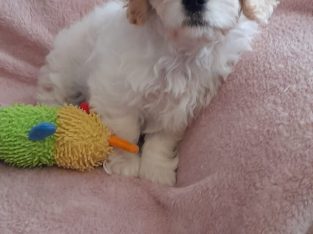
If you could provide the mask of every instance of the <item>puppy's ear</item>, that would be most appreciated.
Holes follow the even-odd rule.
[[[249,19],[257,21],[261,23],[267,23],[268,20],[272,14],[274,9],[278,5],[279,1],[277,0],[240,0],[240,2],[242,9],[243,14]]]
[[[149,16],[151,8],[149,3],[148,0],[128,0],[127,9],[127,16],[130,23],[138,25],[142,25],[145,23]]]

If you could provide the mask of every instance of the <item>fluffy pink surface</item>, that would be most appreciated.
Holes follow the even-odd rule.
[[[255,40],[254,51],[245,55],[212,103],[189,129],[180,149],[180,161],[177,186],[173,188],[164,187],[139,180],[106,175],[101,169],[85,174],[53,168],[46,169],[22,170],[0,165],[0,233],[216,233],[220,234],[267,233],[310,233],[313,217],[313,9],[312,0],[282,0],[270,23]],[[0,104],[9,104],[13,102],[34,102],[35,76],[49,49],[53,37],[60,28],[78,18],[98,1],[94,0],[49,0],[0,0]]]

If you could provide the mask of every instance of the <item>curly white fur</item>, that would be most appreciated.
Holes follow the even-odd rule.
[[[137,27],[127,23],[126,14],[121,2],[115,1],[102,5],[79,22],[61,32],[57,37],[53,49],[47,58],[47,64],[42,68],[39,82],[38,101],[48,103],[79,102],[85,98],[89,99],[91,106],[100,114],[107,125],[117,134],[133,142],[137,142],[141,133],[146,135],[141,157],[117,151],[112,156],[110,162],[105,164],[105,168],[108,172],[131,176],[138,176],[164,184],[174,185],[176,178],[175,172],[178,162],[175,151],[185,129],[190,121],[211,99],[215,95],[220,84],[228,75],[242,52],[249,50],[251,41],[257,30],[257,24],[240,15],[240,1],[228,0],[210,0],[207,4],[204,18],[208,24],[202,27],[193,27],[183,26],[185,15],[181,0],[149,0],[155,12],[143,27]]]

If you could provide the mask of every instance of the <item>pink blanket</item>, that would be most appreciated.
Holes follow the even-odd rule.
[[[254,51],[245,55],[211,104],[190,128],[180,148],[180,161],[177,186],[173,188],[164,187],[139,180],[106,175],[101,169],[85,174],[53,168],[47,169],[21,170],[0,165],[0,233],[185,233],[236,234],[277,233],[292,234],[313,232],[313,9],[312,0],[283,0],[269,24],[255,41]],[[50,47],[53,37],[60,28],[78,18],[100,0],[0,0],[0,105],[15,102],[32,102],[37,73]]]

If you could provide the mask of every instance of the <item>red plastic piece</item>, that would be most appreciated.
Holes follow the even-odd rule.
[[[80,108],[84,111],[89,114],[90,112],[90,107],[88,102],[83,102],[80,104]]]

